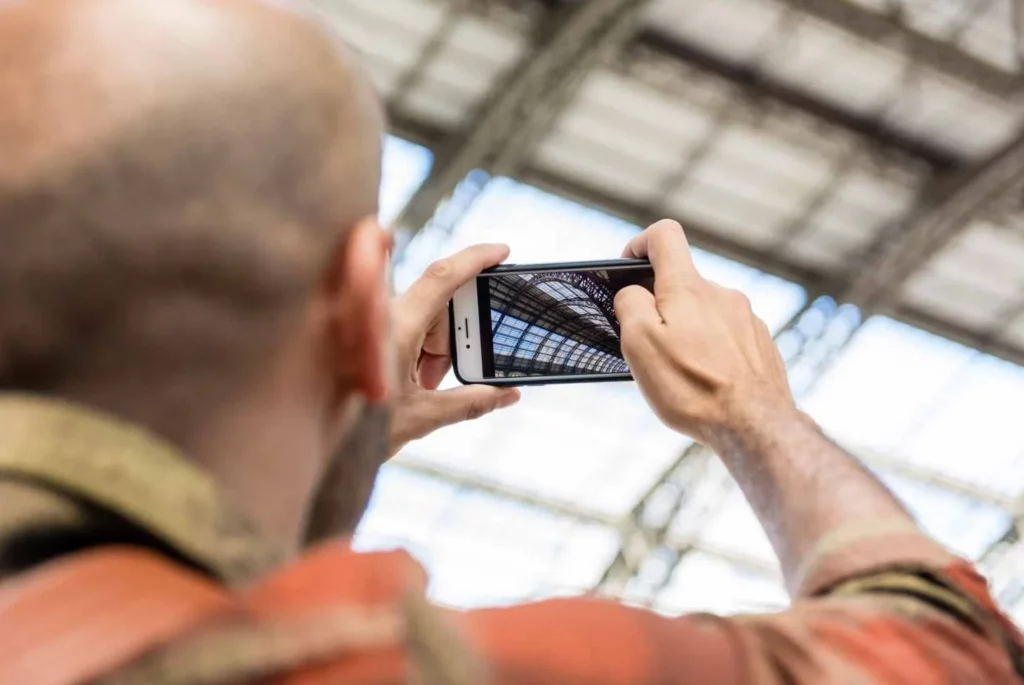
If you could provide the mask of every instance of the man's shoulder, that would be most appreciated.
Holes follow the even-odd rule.
[[[232,591],[150,552],[126,548],[97,550],[60,559],[3,583],[0,594],[0,682],[32,682],[191,683],[260,681],[290,672],[323,670],[316,682],[347,681],[352,675],[371,676],[371,682],[402,683],[414,672],[418,682],[451,685],[479,682],[478,669],[455,629],[441,611],[429,605],[424,598],[424,573],[406,553],[355,554],[343,543],[316,550],[289,567],[248,588]]]
[[[185,632],[228,609],[232,603],[227,591],[155,554],[133,548],[105,548],[63,557],[4,580],[0,588],[0,682],[30,682],[49,683],[80,682],[102,676],[174,635]]]

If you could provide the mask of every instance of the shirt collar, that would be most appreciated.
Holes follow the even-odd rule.
[[[244,584],[265,574],[284,560],[281,552],[259,533],[252,522],[228,502],[209,475],[186,459],[175,447],[137,427],[92,410],[64,402],[22,395],[0,395],[0,475],[30,480],[75,496],[134,523],[230,585]]]

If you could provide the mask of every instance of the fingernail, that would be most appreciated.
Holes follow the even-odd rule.
[[[498,408],[505,408],[516,404],[521,398],[521,393],[517,390],[502,392],[498,400]]]

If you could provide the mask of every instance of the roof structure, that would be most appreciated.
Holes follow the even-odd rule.
[[[706,273],[747,293],[777,333],[803,404],[832,435],[877,470],[940,539],[988,568],[1004,602],[1024,618],[1023,549],[1018,542],[1024,507],[1024,432],[1017,427],[1024,402],[1024,271],[1023,2],[1009,0],[316,0],[330,22],[361,53],[387,103],[393,126],[385,198],[404,247],[396,281],[407,282],[431,259],[466,243],[496,239],[511,243],[517,262],[612,258],[637,227],[667,215],[684,223]],[[362,538],[368,546],[397,540],[418,550],[434,574],[436,597],[453,604],[485,603],[595,588],[667,611],[772,607],[785,602],[769,547],[733,484],[711,456],[658,426],[631,385],[580,391],[571,387],[537,390],[510,413],[440,434],[409,448],[387,472]]]

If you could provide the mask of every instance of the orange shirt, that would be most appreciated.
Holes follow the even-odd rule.
[[[355,684],[634,685],[796,685],[829,683],[895,685],[1019,684],[1020,635],[992,606],[983,581],[963,562],[930,572],[886,571],[862,577],[856,587],[797,602],[792,609],[774,615],[727,619],[708,616],[670,618],[609,602],[589,599],[559,599],[511,608],[452,613],[431,607],[422,597],[424,577],[419,567],[404,553],[362,555],[338,543],[318,550],[250,588],[233,593],[196,573],[183,570],[148,552],[112,547],[47,565],[0,589],[0,683],[55,685],[90,682],[126,685],[137,683],[311,685]]]
[[[146,684],[209,685],[236,683],[296,685],[374,684],[617,685],[795,685],[833,683],[896,685],[991,685],[1022,682],[1022,635],[996,607],[984,581],[967,562],[953,557],[916,529],[873,522],[830,538],[809,565],[793,607],[778,614],[729,618],[702,615],[672,618],[598,599],[559,599],[503,609],[459,612],[435,608],[424,599],[424,571],[405,553],[356,554],[343,542],[316,549],[290,565],[222,498],[210,479],[167,446],[132,428],[62,404],[0,398],[0,570],[13,565],[10,541],[39,528],[87,532],[92,510],[106,511],[159,542],[158,548],[105,544],[51,560],[39,559],[0,584],[0,685]],[[203,571],[190,570],[172,555]]]

